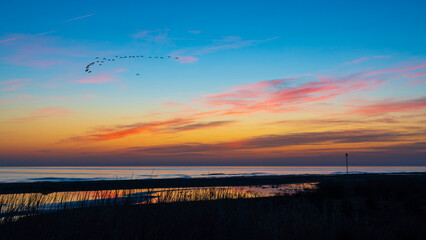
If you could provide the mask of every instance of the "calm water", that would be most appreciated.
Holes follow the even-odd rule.
[[[252,166],[248,167],[229,167],[224,167],[0,167],[0,182],[22,182],[45,181],[71,181],[94,180],[129,179],[171,178],[187,178],[212,177],[275,175],[319,174],[341,174],[346,173],[345,168],[340,166],[336,167],[285,167],[281,166],[265,167]],[[426,172],[426,167],[358,167],[350,167],[350,173],[385,173],[408,172]]]

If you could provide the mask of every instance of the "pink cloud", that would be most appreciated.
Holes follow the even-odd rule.
[[[408,86],[416,86],[424,84],[426,84],[426,79],[420,79],[416,80],[413,80],[407,83]]]
[[[163,103],[164,106],[169,107],[181,107],[186,105],[186,104],[178,102],[167,102]]]
[[[426,68],[426,63],[422,63],[398,68],[389,68],[378,70],[362,71],[357,73],[335,74],[316,74],[302,75],[306,80],[310,77],[309,81],[301,84],[293,83],[291,87],[286,81],[288,78],[276,80],[258,82],[230,87],[226,91],[207,95],[195,101],[204,103],[206,107],[213,108],[222,108],[198,113],[200,115],[208,114],[221,115],[234,115],[247,114],[259,111],[277,112],[294,111],[300,109],[302,105],[318,102],[322,102],[339,97],[345,94],[357,91],[365,92],[374,90],[379,86],[386,82],[398,77],[404,77],[409,71],[414,77],[423,73],[410,72]]]
[[[148,42],[157,43],[166,43],[170,41],[170,39],[167,32],[168,31],[167,29],[163,30],[162,29],[158,29],[156,30],[144,30],[131,35],[131,37],[144,40]]]
[[[374,104],[363,106],[353,106],[353,110],[349,112],[355,114],[368,115],[375,115],[396,112],[404,112],[422,109],[426,107],[426,98],[425,97],[417,99],[402,101],[391,100],[381,101]]]
[[[73,113],[73,112],[66,108],[58,106],[51,106],[53,107],[48,107],[37,109],[33,111],[26,117],[18,118],[14,119],[15,121],[20,122],[24,122],[33,121],[45,118],[63,116],[65,116]]]
[[[84,78],[76,80],[75,82],[82,83],[102,83],[111,82],[117,80],[113,77],[109,76],[105,74],[99,74],[101,75],[97,75]]]
[[[21,87],[25,82],[29,81],[29,79],[11,79],[6,81],[0,82],[0,84],[5,85],[4,89],[3,87],[2,90],[3,91],[12,91],[17,89]]]
[[[181,63],[193,63],[199,60],[197,59],[199,58],[197,58],[190,56],[178,56],[179,58],[178,62],[179,61]]]
[[[372,57],[366,57],[360,58],[349,62],[343,63],[346,64],[353,64],[362,62],[367,60],[374,59],[389,58],[392,56],[374,56]]]
[[[14,34],[14,37],[8,38],[9,39],[0,40],[0,43],[13,41],[15,40],[28,38],[40,36],[46,35],[52,33],[59,31],[60,30],[51,30],[53,31],[44,32],[33,34]]]
[[[87,77],[81,79],[75,80],[75,82],[80,83],[86,84],[89,83],[104,83],[116,81],[116,77],[115,76],[111,76],[111,74],[116,73],[122,72],[125,70],[123,69],[119,69],[117,70],[103,74],[95,75]]]
[[[15,37],[11,38],[2,40],[0,40],[0,43],[12,41],[22,38],[20,37]]]

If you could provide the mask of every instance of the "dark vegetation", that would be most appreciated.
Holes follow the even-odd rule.
[[[0,183],[0,194],[27,193],[46,193],[72,191],[92,191],[105,190],[128,189],[166,188],[201,187],[230,186],[273,185],[312,182],[339,180],[357,180],[361,179],[370,180],[379,180],[392,179],[403,176],[401,175],[377,174],[357,174],[343,175],[339,174],[331,175],[293,175],[271,176],[256,176],[212,178],[185,178],[163,179],[147,179],[125,180],[107,180],[87,181],[47,182]],[[425,175],[425,173],[410,173],[411,176]]]
[[[346,239],[426,239],[426,175],[407,175],[383,179],[339,180],[328,180],[320,183],[318,189],[310,192],[302,192],[294,195],[241,199],[223,199],[208,201],[184,201],[173,203],[166,203],[135,205],[125,205],[110,207],[95,207],[62,211],[26,217],[15,221],[6,222],[0,225],[0,239],[9,239]]]

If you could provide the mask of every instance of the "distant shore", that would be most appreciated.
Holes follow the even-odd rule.
[[[104,190],[127,189],[171,188],[202,187],[239,186],[273,185],[299,183],[333,181],[347,181],[370,180],[395,180],[402,177],[422,177],[426,176],[426,172],[415,172],[413,173],[383,173],[345,174],[324,174],[302,175],[255,176],[206,178],[184,178],[162,179],[119,180],[76,181],[62,182],[38,182],[6,183],[0,183],[0,194],[31,193],[44,193],[74,191],[91,191]]]

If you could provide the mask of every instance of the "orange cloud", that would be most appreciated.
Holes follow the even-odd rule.
[[[312,145],[329,147],[338,144],[376,143],[399,143],[403,141],[410,142],[414,142],[410,138],[423,136],[425,132],[409,133],[404,133],[393,131],[376,130],[358,129],[360,130],[336,131],[314,132],[307,132],[284,134],[264,135],[243,139],[236,141],[213,143],[208,144],[204,143],[194,143],[163,145],[148,147],[134,147],[124,150],[126,151],[139,152],[143,154],[179,155],[182,154],[203,154],[212,153],[220,151],[229,151],[254,150],[276,148],[280,148],[292,146],[304,146]],[[374,148],[375,145],[370,146]],[[365,148],[368,149],[367,145]]]
[[[128,136],[142,133],[155,132],[175,132],[188,131],[202,129],[207,128],[218,127],[230,124],[236,121],[224,121],[202,122],[195,122],[195,118],[190,119],[174,119],[166,121],[151,122],[145,123],[137,123],[126,125],[119,125],[108,128],[99,128],[93,129],[94,133],[82,136],[73,137],[67,140],[76,141],[105,141],[119,139],[124,138]]]

